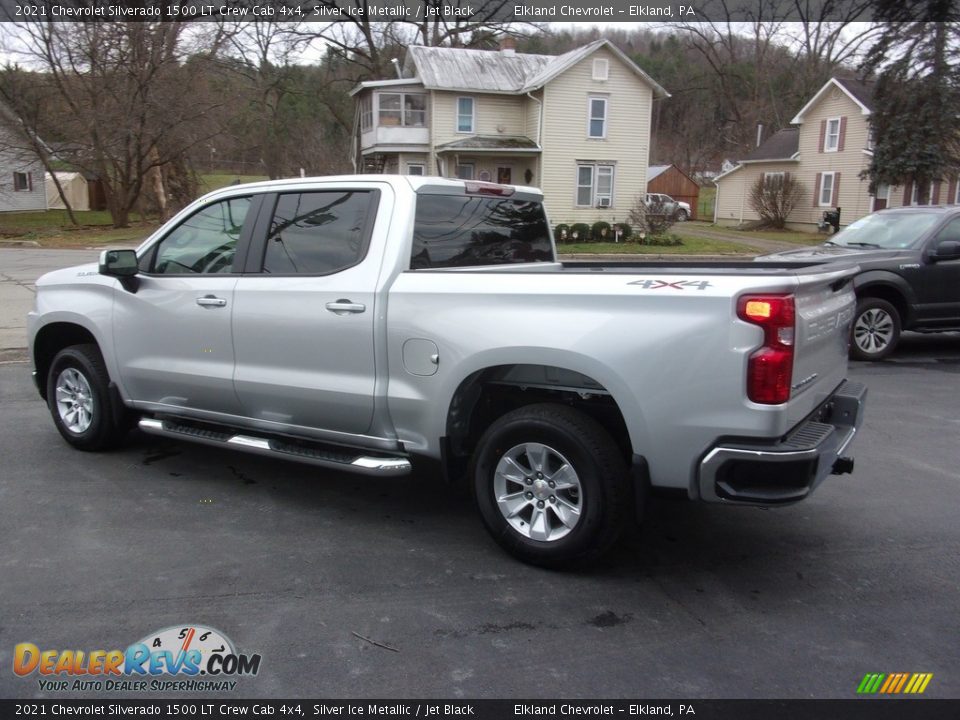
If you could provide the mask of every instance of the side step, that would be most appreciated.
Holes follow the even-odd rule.
[[[234,449],[262,455],[296,461],[344,471],[379,476],[399,476],[411,473],[411,462],[402,457],[385,457],[361,455],[351,449],[341,448],[277,438],[267,438],[233,433],[230,429],[197,426],[172,420],[161,420],[153,418],[142,418],[138,424],[140,430],[149,434],[197,442],[217,447]]]

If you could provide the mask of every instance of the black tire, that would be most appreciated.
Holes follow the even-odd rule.
[[[898,344],[902,328],[900,314],[892,304],[883,299],[867,297],[859,300],[851,330],[850,355],[854,360],[875,361],[884,359],[892,353]]]
[[[684,222],[688,220],[688,215],[687,211],[683,209],[678,209],[676,216],[676,220],[679,222]]]
[[[51,363],[47,378],[47,403],[55,425],[63,438],[75,448],[86,451],[96,451],[108,449],[120,443],[126,435],[129,425],[126,421],[117,422],[112,411],[109,390],[109,376],[98,348],[93,343],[68,347],[59,352]],[[64,371],[72,371],[82,376],[90,390],[88,408],[90,419],[86,427],[70,428],[61,413],[57,397],[57,383]],[[85,394],[81,394],[82,399],[86,400]]]
[[[540,404],[520,408],[501,417],[490,426],[479,441],[471,465],[470,476],[473,481],[475,498],[484,524],[498,544],[515,557],[530,564],[554,568],[574,564],[582,564],[601,556],[616,542],[630,513],[631,496],[627,468],[619,449],[610,436],[594,419],[579,411],[556,404]],[[541,445],[555,452],[553,472],[559,455],[572,467],[580,485],[573,500],[579,503],[579,516],[569,529],[558,513],[561,491],[551,491],[542,486],[544,480],[538,480],[544,493],[556,492],[557,497],[526,500],[532,514],[537,503],[543,508],[543,523],[567,534],[555,539],[531,539],[512,525],[500,509],[495,488],[498,463],[519,446],[529,443]],[[522,483],[510,481],[508,494],[524,489]],[[534,523],[527,516],[527,531],[532,532]],[[524,526],[524,519],[521,513],[514,521]]]

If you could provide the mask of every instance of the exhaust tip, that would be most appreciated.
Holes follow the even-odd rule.
[[[853,472],[855,463],[854,458],[845,456],[837,458],[832,467],[831,473],[834,475],[848,474]]]

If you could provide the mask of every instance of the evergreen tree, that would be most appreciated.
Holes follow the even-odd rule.
[[[930,202],[927,194],[932,182],[955,175],[960,167],[960,20],[960,9],[954,0],[874,0],[874,20],[885,23],[883,33],[868,53],[861,69],[865,76],[876,75],[873,98],[873,109],[870,119],[875,145],[870,167],[862,174],[869,179],[872,193],[879,184],[902,185],[912,182],[921,190],[920,203]]]

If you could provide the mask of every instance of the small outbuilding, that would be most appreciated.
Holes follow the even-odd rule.
[[[90,209],[88,183],[82,173],[58,171],[56,176],[72,209],[76,211],[86,211]],[[51,173],[45,173],[47,205],[48,209],[65,209],[64,201],[57,189],[56,184]]]
[[[698,183],[677,167],[672,165],[653,165],[648,168],[647,181],[647,193],[659,193],[671,196],[674,200],[689,203],[691,210],[691,219],[697,219],[697,209],[700,187]]]

